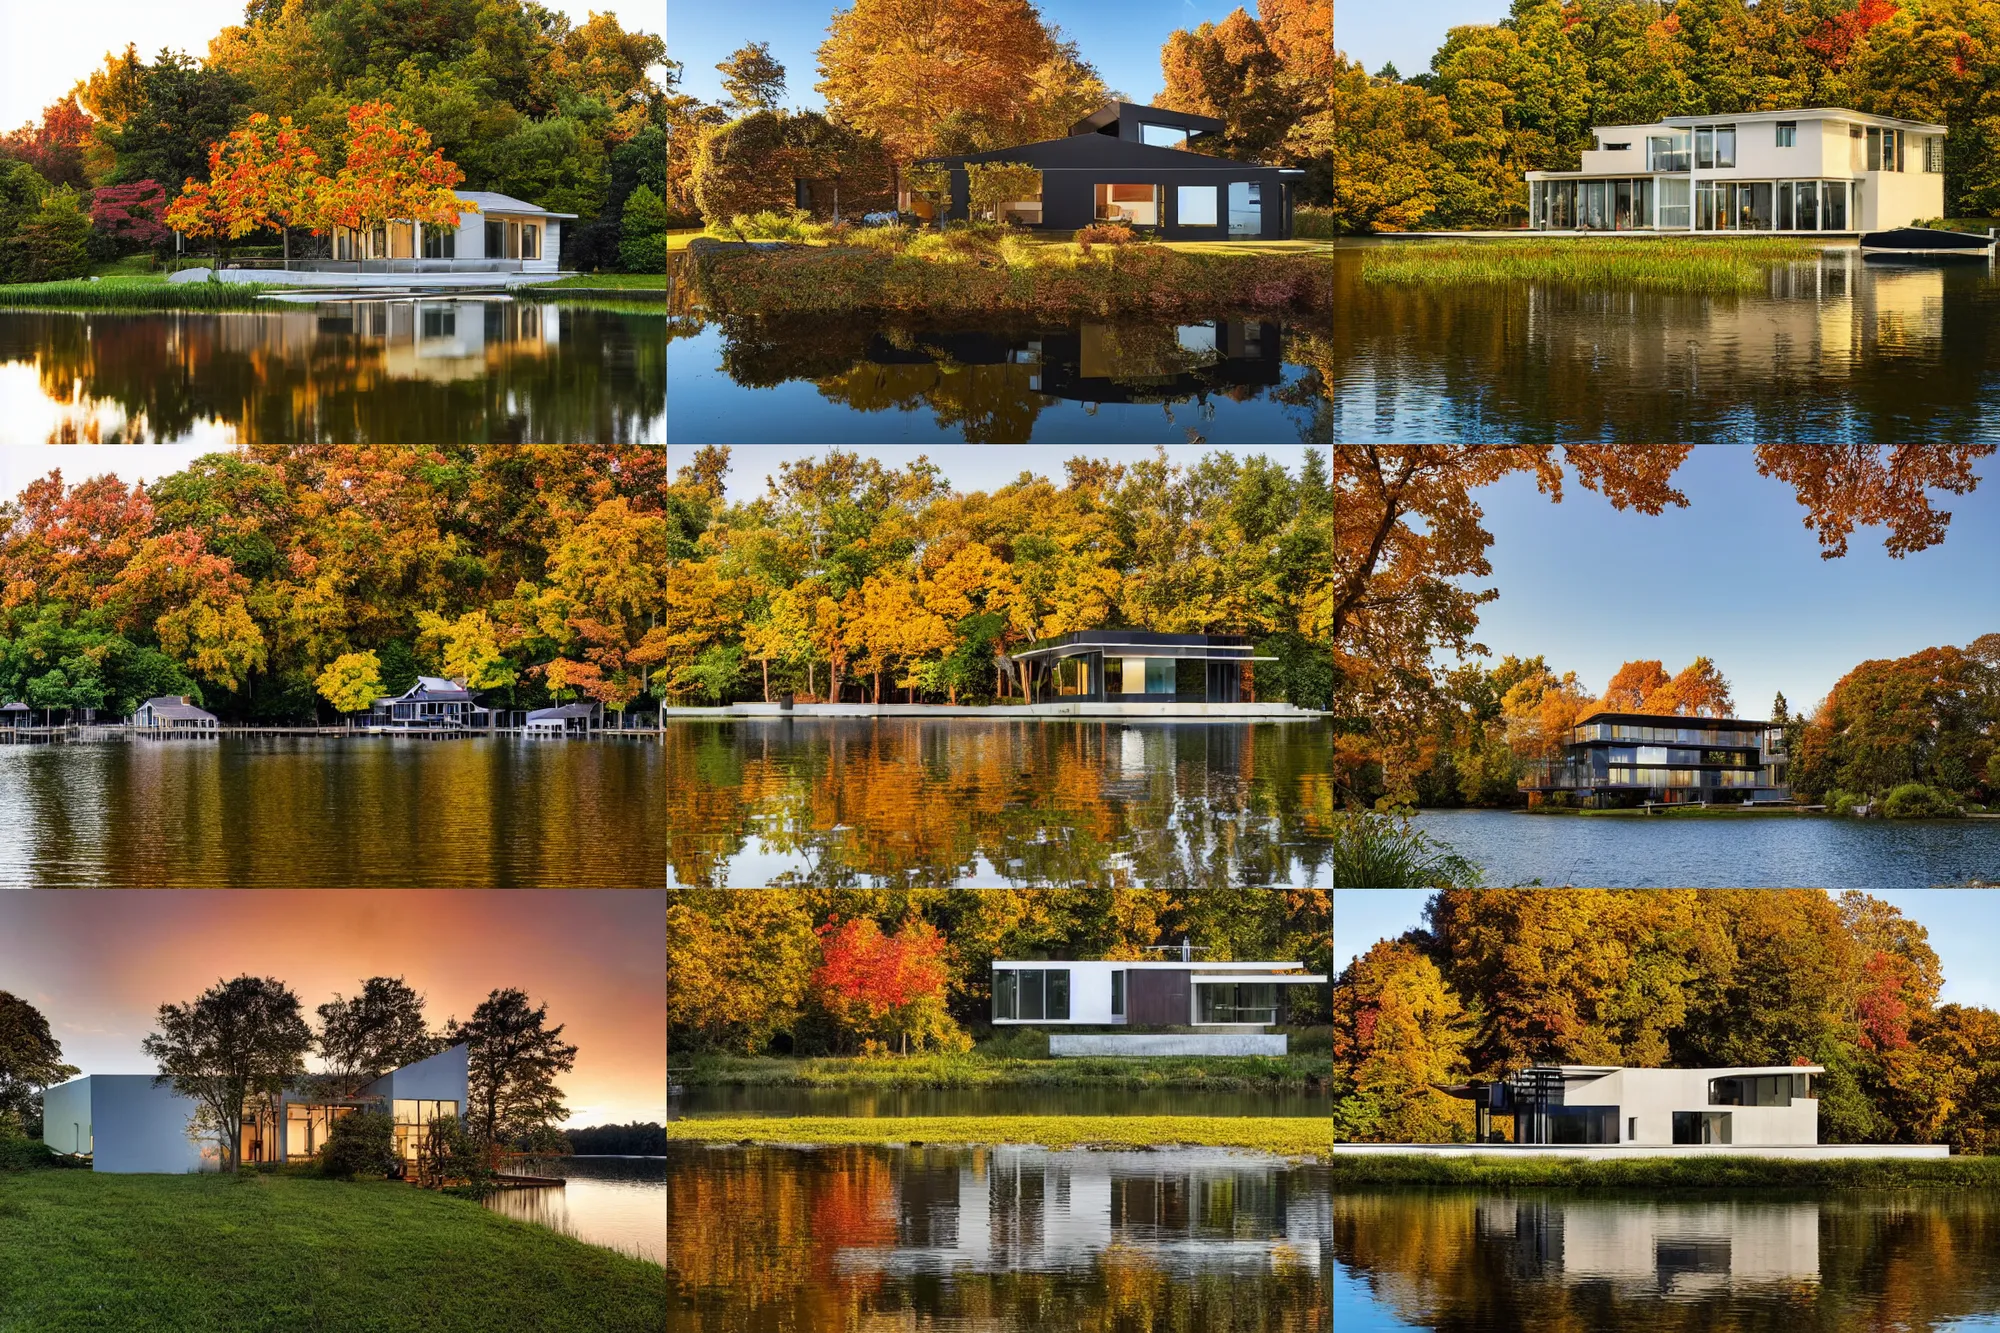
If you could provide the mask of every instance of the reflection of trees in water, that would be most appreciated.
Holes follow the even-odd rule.
[[[578,441],[633,444],[663,437],[665,401],[665,317],[561,307],[558,340],[512,336],[505,327],[483,347],[484,366],[458,378],[427,378],[389,371],[389,351],[379,340],[340,331],[344,321],[306,312],[115,314],[0,312],[0,360],[36,363],[42,391],[53,401],[90,400],[118,405],[134,428],[128,443],[180,439],[211,417],[234,427],[241,442],[362,442],[404,440],[489,443]],[[467,304],[459,317],[488,320],[517,310]]]
[[[1580,289],[1552,284],[1431,288],[1362,282],[1360,250],[1337,252],[1331,317],[1314,319],[1322,335],[1310,348],[1288,348],[1288,359],[1317,368],[1329,409],[1309,438],[1685,440],[1721,432],[1781,439],[1962,439],[1991,437],[1992,366],[2000,348],[1992,281],[1983,266],[1898,271],[1836,256],[1774,268],[1768,294],[1713,296]]]
[[[731,862],[756,839],[763,850],[798,863],[780,883],[831,887],[865,885],[940,886],[971,878],[984,862],[1009,885],[1200,886],[1313,882],[1319,876],[1332,811],[1331,740],[1316,724],[1129,726],[1119,723],[814,719],[795,723],[677,723],[665,733],[670,866],[680,883],[729,885]]]
[[[1336,1257],[1386,1308],[1406,1321],[1450,1333],[1531,1328],[1736,1333],[1834,1333],[1870,1323],[1871,1311],[1893,1312],[1896,1327],[1929,1328],[2000,1306],[2000,1203],[1971,1191],[1843,1192],[1815,1196],[1706,1193],[1663,1202],[1646,1195],[1582,1196],[1557,1192],[1504,1195],[1432,1190],[1340,1192],[1334,1198],[1333,1239]]]

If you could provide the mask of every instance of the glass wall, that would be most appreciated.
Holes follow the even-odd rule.
[[[1804,1099],[1809,1096],[1809,1076],[1801,1072],[1770,1075],[1738,1076],[1709,1080],[1709,1101],[1711,1105],[1782,1107],[1790,1106],[1795,1098]]]
[[[1261,182],[1231,182],[1228,187],[1228,234],[1232,236],[1256,236],[1262,233],[1262,216]]]
[[[429,1133],[428,1127],[432,1120],[448,1115],[462,1118],[463,1110],[455,1100],[397,1099],[392,1103],[395,1128],[395,1146],[398,1157],[408,1163],[415,1163],[420,1157]]]
[[[1069,991],[1070,969],[995,969],[993,985],[994,1018],[1024,1021],[1067,1021],[1070,1016]]]
[[[1677,743],[1687,745],[1758,747],[1764,729],[1697,727],[1660,727],[1621,723],[1584,723],[1573,729],[1573,742],[1580,743],[1595,740]]]
[[[1277,1024],[1278,985],[1274,983],[1206,983],[1196,980],[1197,1022],[1225,1024]]]
[[[1674,131],[1667,135],[1651,136],[1648,140],[1648,169],[1657,172],[1687,172],[1690,167],[1690,133],[1686,131]]]
[[[1691,181],[1684,179],[1669,179],[1658,182],[1658,199],[1657,226],[1662,229],[1674,229],[1685,230],[1691,226]]]
[[[1738,772],[1677,768],[1624,766],[1612,764],[1604,776],[1609,785],[1691,788],[1697,787],[1752,788],[1763,785],[1760,770]]]
[[[1212,227],[1218,224],[1217,186],[1190,186],[1184,185],[1176,188],[1176,220],[1179,225]]]
[[[1159,198],[1161,187],[1150,184],[1099,183],[1094,188],[1095,199],[1094,218],[1100,221],[1122,221],[1139,226],[1157,226],[1159,219]]]
[[[1673,1112],[1672,1117],[1673,1142],[1678,1145],[1713,1144],[1729,1144],[1733,1142],[1731,1112]]]

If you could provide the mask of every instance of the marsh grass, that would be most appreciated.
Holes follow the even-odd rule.
[[[820,1144],[1029,1144],[1052,1148],[1128,1149],[1173,1146],[1237,1147],[1289,1156],[1332,1159],[1332,1121],[1301,1117],[1049,1116],[903,1117],[863,1119],[826,1117],[724,1118],[669,1121],[667,1138],[694,1141],[753,1141]]]
[[[1825,247],[1819,242],[1781,238],[1733,238],[1729,239],[1523,240],[1393,244],[1371,249],[1362,260],[1361,277],[1368,283],[1419,286],[1451,286],[1540,282],[1588,288],[1623,288],[1675,294],[1725,294],[1764,291],[1770,264],[1812,259]]]
[[[1482,877],[1478,866],[1414,826],[1407,818],[1368,811],[1351,811],[1336,817],[1331,844],[1331,882],[1334,888],[1449,888],[1476,886]]]
[[[551,283],[531,284],[535,289],[559,291],[574,288],[589,289],[655,289],[664,291],[666,284],[666,273],[595,273],[579,274],[563,278]]]
[[[1951,1187],[2000,1188],[2000,1157],[1818,1161],[1728,1156],[1702,1156],[1601,1161],[1581,1161],[1546,1158],[1452,1158],[1415,1154],[1334,1157],[1336,1185],[1411,1185],[1498,1188],[1548,1186],[1585,1188],[1728,1189],[1755,1187],[1840,1188]]]
[[[1018,1087],[1085,1088],[1124,1090],[1173,1089],[1202,1092],[1298,1092],[1331,1077],[1330,1034],[1323,1054],[1311,1052],[1280,1057],[1165,1057],[1047,1058],[1046,1033],[1006,1038],[1011,1044],[1005,1055],[987,1051],[874,1058],[852,1057],[803,1058],[758,1056],[699,1055],[685,1078],[689,1086],[767,1086],[825,1088],[945,1089]],[[1020,1048],[1023,1041],[1037,1044],[1040,1050]]]
[[[234,310],[262,308],[258,296],[272,289],[263,285],[201,282],[169,285],[163,277],[130,277],[93,282],[86,280],[0,285],[0,308],[44,308],[83,311],[98,310]]]

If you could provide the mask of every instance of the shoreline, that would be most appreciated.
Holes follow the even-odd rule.
[[[868,1119],[837,1117],[728,1117],[669,1121],[666,1126],[668,1141],[785,1146],[1033,1146],[1056,1150],[1074,1148],[1125,1151],[1193,1147],[1240,1148],[1281,1157],[1333,1161],[1332,1124],[1315,1117],[1048,1116],[893,1117]]]
[[[908,1091],[998,1088],[1053,1088],[1311,1095],[1315,1086],[1330,1086],[1332,1068],[1329,1055],[1319,1055],[1180,1057],[1085,1057],[1054,1059],[967,1056],[897,1057],[873,1062],[863,1057],[699,1057],[691,1068],[679,1071],[681,1088],[769,1087],[864,1091]]]
[[[1778,1186],[1805,1188],[1966,1187],[2000,1189],[2000,1156],[1955,1156],[1940,1158],[1843,1158],[1817,1161],[1755,1156],[1636,1157],[1630,1160],[1570,1160],[1548,1157],[1505,1159],[1398,1154],[1358,1155],[1334,1148],[1331,1158],[1337,1185],[1506,1188],[1543,1186],[1583,1189],[1679,1189],[1702,1190]]]
[[[972,719],[1061,720],[1083,718],[1214,721],[1314,721],[1332,715],[1285,704],[1164,703],[1138,704],[1079,702],[1020,705],[878,704],[796,704],[789,710],[776,703],[743,703],[710,707],[672,707],[665,710],[668,719],[708,720],[717,718],[778,719],[913,717]]]

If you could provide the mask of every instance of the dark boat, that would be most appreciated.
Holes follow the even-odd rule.
[[[1994,236],[1919,227],[1904,227],[1882,231],[1863,233],[1858,241],[1863,256],[1935,257],[1950,258],[1962,257],[1985,258],[1992,254],[1995,243]]]

